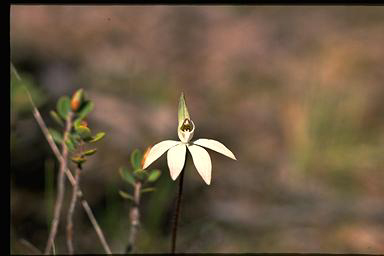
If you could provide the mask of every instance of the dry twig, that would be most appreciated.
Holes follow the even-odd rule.
[[[45,250],[45,254],[49,254],[54,240],[56,235],[58,226],[60,219],[61,210],[63,202],[65,191],[65,171],[67,167],[68,148],[66,144],[67,138],[68,140],[68,135],[72,126],[72,119],[73,113],[69,112],[67,116],[66,122],[66,126],[63,139],[61,146],[62,146],[62,157],[60,163],[60,168],[57,183],[58,187],[57,198],[55,204],[54,211],[54,215],[52,221],[51,228],[47,243]]]
[[[70,205],[67,216],[67,241],[68,251],[71,256],[74,252],[73,243],[73,215],[76,205],[78,195],[78,191],[80,179],[80,174],[81,170],[79,166],[76,168],[75,175],[75,183],[73,187],[73,191]]]

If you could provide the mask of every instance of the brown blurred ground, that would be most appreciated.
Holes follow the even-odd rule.
[[[205,137],[220,140],[236,154],[237,162],[210,151],[213,164],[212,186],[205,186],[192,164],[188,163],[178,248],[183,252],[291,252],[384,253],[384,50],[384,7],[318,7],[162,6],[11,6],[11,49],[12,61],[22,75],[29,75],[43,95],[39,108],[49,124],[49,113],[58,97],[64,94],[71,95],[77,87],[84,87],[96,105],[89,122],[93,129],[107,131],[107,137],[98,145],[99,153],[86,167],[82,187],[115,253],[123,252],[127,237],[129,204],[118,196],[118,190],[125,187],[118,174],[119,165],[129,165],[129,154],[136,146],[141,149],[165,139],[176,139],[177,100],[181,92],[185,93],[190,113],[197,127],[195,138]],[[47,176],[58,166],[30,112],[20,110],[16,99],[12,104],[11,163],[11,248],[14,253],[22,251],[20,239],[25,239],[42,249],[48,232],[49,214],[53,209],[47,206]],[[153,165],[163,170],[157,193],[144,197],[140,252],[169,252],[171,211],[176,184],[170,180],[164,156]],[[76,248],[79,253],[103,252],[89,222],[81,208],[76,208]],[[59,252],[67,253],[62,228],[56,245]]]

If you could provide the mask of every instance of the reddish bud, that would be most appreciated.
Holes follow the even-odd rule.
[[[151,148],[152,148],[152,145],[150,145],[146,150],[142,158],[141,162],[141,166],[143,167],[146,159],[149,153]]]
[[[84,97],[84,93],[83,89],[78,89],[73,95],[71,101],[71,108],[73,112],[76,112],[78,110],[82,103]]]

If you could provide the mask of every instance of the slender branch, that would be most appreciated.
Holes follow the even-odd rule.
[[[102,231],[96,220],[91,209],[89,205],[85,199],[83,199],[82,198],[81,203],[89,218],[98,236],[103,247],[107,254],[112,254],[112,253],[108,244],[106,241]],[[79,190],[78,196],[81,197],[81,191]]]
[[[68,148],[66,144],[67,138],[68,140],[68,135],[72,126],[72,119],[73,113],[69,112],[66,119],[66,126],[63,139],[61,146],[62,146],[62,157],[60,163],[60,168],[57,182],[58,186],[58,190],[54,210],[54,214],[51,226],[51,228],[47,243],[45,250],[45,254],[49,254],[54,240],[57,232],[57,228],[60,220],[60,216],[65,192],[65,171],[67,167]]]
[[[42,254],[42,252],[35,246],[33,244],[27,240],[22,238],[22,239],[19,240],[21,244],[22,244],[26,247],[27,247],[30,252],[34,254]]]
[[[81,166],[76,167],[75,176],[75,185],[73,186],[73,190],[72,197],[70,205],[67,216],[67,243],[69,254],[73,255],[74,251],[73,244],[73,214],[76,206],[78,189],[79,187],[80,178]]]
[[[62,156],[49,131],[47,127],[33,101],[27,89],[24,87],[26,91],[33,109],[33,115],[45,137],[51,149],[55,155],[58,161],[62,161]],[[107,254],[112,254],[109,246],[100,227],[97,222],[91,209],[87,201],[83,198],[83,194],[79,187],[78,191],[78,195],[81,199],[81,203],[91,222],[95,230],[104,249]],[[70,170],[68,168],[64,171],[73,187],[76,182]]]
[[[174,254],[176,250],[176,244],[178,225],[178,221],[180,213],[180,208],[182,195],[183,185],[184,176],[185,168],[186,164],[185,164],[182,171],[181,172],[179,182],[178,192],[176,202],[176,207],[172,229],[172,238],[171,249],[171,253]]]
[[[17,71],[12,62],[11,63],[11,69],[14,73],[16,77],[19,81],[23,81],[22,80],[20,76]]]
[[[134,246],[138,233],[140,225],[140,210],[139,212],[140,197],[142,184],[140,181],[136,181],[134,187],[134,196],[133,194],[134,200],[134,205],[131,207],[130,212],[130,218],[131,224],[129,236],[128,244],[126,248],[126,253],[130,253],[134,251]]]

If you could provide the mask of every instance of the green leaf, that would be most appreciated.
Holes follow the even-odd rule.
[[[56,130],[52,128],[48,128],[49,131],[52,137],[55,142],[60,144],[61,142],[62,144],[63,137],[61,133]]]
[[[134,178],[126,167],[120,167],[119,170],[120,176],[121,176],[123,180],[127,182],[133,186],[135,185],[135,178]]]
[[[76,131],[83,140],[92,139],[91,132],[91,131],[88,127],[82,125],[75,127],[75,129]]]
[[[152,170],[148,177],[148,182],[154,182],[160,177],[161,173],[161,171],[157,169],[153,169],[155,170]]]
[[[57,111],[60,116],[65,120],[66,120],[68,114],[71,110],[70,109],[70,100],[68,96],[64,96],[60,97],[57,103]]]
[[[94,103],[91,101],[85,101],[81,107],[78,112],[78,116],[75,121],[75,123],[79,123],[78,124],[92,111],[94,107]]]
[[[133,173],[138,179],[143,180],[147,177],[148,173],[142,169],[138,169],[133,172]]]
[[[75,150],[75,145],[74,144],[70,139],[69,137],[65,142],[67,146],[69,151],[71,151],[71,152]]]
[[[142,156],[141,152],[137,149],[135,149],[131,154],[131,164],[134,170],[140,169],[141,167],[141,162]]]
[[[97,149],[92,149],[82,152],[82,155],[88,156],[92,155],[96,153]]]
[[[179,100],[178,111],[178,127],[182,127],[181,126],[183,122],[186,118],[190,119],[190,117],[187,108],[183,93],[182,93]]]
[[[75,121],[74,120],[74,125],[75,127],[80,125],[81,121],[85,118],[86,118],[89,113],[90,112],[94,109],[93,108],[94,105],[92,101],[85,101],[82,106],[78,112],[78,115]]]
[[[50,113],[51,116],[53,120],[57,122],[59,125],[64,126],[64,124],[62,120],[59,115],[55,111],[51,110]]]
[[[133,201],[134,203],[134,199],[133,196],[121,190],[119,190],[120,197],[121,195],[124,199],[128,199]]]
[[[71,133],[68,136],[69,140],[71,141],[75,148],[80,144],[80,136],[77,134],[73,135],[75,134]]]
[[[93,136],[91,140],[87,141],[87,142],[91,143],[96,142],[102,139],[106,134],[105,132],[100,132],[98,133],[94,136]]]
[[[70,140],[71,140],[74,145],[78,145],[80,143],[80,139],[81,139],[80,135],[75,132],[71,132],[69,135]]]
[[[75,131],[80,125],[81,127],[81,121],[83,120],[79,119],[77,119],[74,121],[74,125]]]
[[[141,193],[154,192],[156,189],[152,187],[150,188],[146,188],[141,190]]]
[[[79,165],[84,164],[82,163],[86,162],[87,159],[81,156],[75,156],[70,159],[75,163]]]

